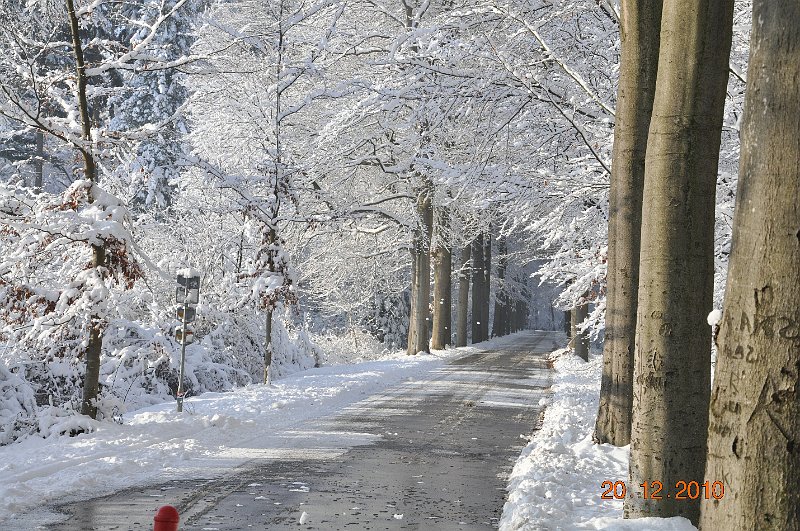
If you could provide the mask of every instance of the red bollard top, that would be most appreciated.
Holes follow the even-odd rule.
[[[154,519],[154,526],[153,531],[178,531],[179,515],[177,509],[170,505],[166,505],[159,508]]]

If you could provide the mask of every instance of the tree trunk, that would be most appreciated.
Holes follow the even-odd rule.
[[[37,193],[41,193],[43,186],[44,149],[44,136],[43,132],[37,130],[35,134],[36,154],[34,162],[34,188]]]
[[[498,257],[497,274],[498,284],[496,292],[494,310],[494,319],[492,325],[492,337],[502,336],[507,334],[506,330],[510,316],[509,299],[506,293],[505,284],[506,256],[506,243],[504,238],[498,238]]]
[[[265,343],[264,366],[264,385],[270,385],[270,371],[273,358],[272,326],[273,316],[273,309],[267,307],[265,319]]]
[[[564,331],[567,337],[567,339],[571,339],[572,335],[571,323],[572,317],[571,318],[572,310],[567,310],[563,312],[564,318]]]
[[[270,370],[274,352],[274,348],[272,340],[273,320],[274,309],[273,302],[268,302],[266,307],[265,338],[264,365],[264,385],[270,385]],[[268,252],[267,267],[270,273],[276,273],[276,267],[275,252],[272,248],[277,240],[277,232],[274,226],[268,230],[266,245]]]
[[[97,418],[97,410],[96,399],[99,392],[99,376],[104,324],[103,319],[97,315],[92,315],[90,322],[89,338],[85,352],[86,367],[81,408],[81,414],[90,416],[93,420]],[[105,250],[102,246],[92,246],[93,253],[92,266],[99,269],[105,262]]]
[[[481,321],[483,314],[483,307],[488,303],[484,299],[485,290],[483,286],[484,280],[484,251],[483,234],[479,234],[472,243],[471,255],[472,261],[472,343],[479,343],[485,339],[482,334],[482,325]]]
[[[86,361],[86,369],[81,407],[81,413],[95,419],[97,415],[96,399],[99,392],[99,374],[104,324],[102,316],[94,314],[90,317],[88,342],[84,353]],[[66,0],[66,4],[73,47],[73,52],[76,65],[76,95],[81,119],[82,137],[87,144],[92,142],[90,117],[87,94],[87,80],[79,23],[75,10],[73,0]],[[96,164],[91,149],[87,147],[78,148],[84,161],[84,178],[92,183],[96,182]],[[92,267],[97,270],[105,264],[105,249],[102,245],[92,245]],[[93,191],[89,191],[89,202],[94,202]],[[97,271],[99,277],[101,272]]]
[[[706,454],[707,416],[710,387],[710,351],[711,331],[705,320],[712,305],[715,189],[731,41],[733,0],[676,0],[664,3],[657,83],[647,148],[642,221],[639,290],[635,354],[633,414],[631,441],[629,496],[625,501],[625,514],[629,517],[655,516],[660,517],[683,516],[696,523],[699,516],[699,500],[676,499],[674,490],[679,481],[702,483]],[[641,484],[658,480],[674,495],[660,500],[644,499]]]
[[[470,274],[470,245],[466,245],[461,251],[460,260],[460,268],[458,274],[459,287],[458,292],[457,321],[457,332],[456,347],[462,347],[467,345],[467,339],[469,304]]]
[[[444,349],[446,345],[451,344],[451,307],[452,303],[451,282],[452,261],[451,252],[442,242],[440,237],[433,254],[434,262],[434,298],[433,329],[431,341],[431,349]]]
[[[483,299],[481,321],[481,334],[482,340],[489,340],[489,331],[491,291],[491,246],[492,240],[491,233],[487,232],[484,237],[483,243],[484,263],[483,274],[484,278],[482,283],[483,291]]]
[[[630,443],[632,405],[633,361],[637,309],[642,198],[645,168],[645,155],[657,74],[662,6],[662,0],[622,0],[620,28],[621,42],[620,75],[615,123],[611,183],[609,203],[607,299],[603,364],[599,409],[594,434],[595,442],[624,446]]]
[[[407,354],[411,355],[416,354],[417,336],[417,312],[418,284],[419,281],[417,272],[419,263],[417,256],[417,249],[416,244],[417,238],[415,237],[411,253],[411,277],[409,315],[409,322],[407,340]]]
[[[429,251],[433,224],[432,207],[429,187],[425,187],[420,193],[417,202],[417,213],[420,225],[415,232],[413,252],[414,256],[412,298],[412,314],[407,353],[413,355],[422,352],[430,352],[429,336],[430,314],[430,255]]]
[[[588,350],[589,346],[588,331],[581,332],[578,328],[585,320],[588,315],[588,304],[580,304],[575,307],[571,313],[572,344],[574,353],[579,357],[588,362]]]
[[[710,408],[709,447],[705,478],[709,483],[724,482],[724,496],[702,500],[701,529],[800,530],[800,271],[800,79],[800,4],[795,0],[756,0],[753,4],[753,22],[745,109],[742,126],[742,146],[732,245],[722,319],[719,332],[719,353]]]

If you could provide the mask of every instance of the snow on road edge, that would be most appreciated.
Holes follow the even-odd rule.
[[[575,356],[566,348],[551,354],[556,369],[550,402],[547,406],[542,426],[517,460],[509,480],[509,494],[500,523],[500,531],[523,530],[569,530],[576,529],[689,531],[697,529],[685,518],[645,518],[633,520],[622,520],[622,500],[601,500],[601,482],[606,481],[626,481],[628,474],[628,447],[618,448],[607,444],[599,445],[592,443],[591,436],[598,407],[602,356],[592,355],[588,364]]]
[[[435,351],[430,355],[407,356],[399,351],[387,354],[387,359],[328,366],[295,373],[268,386],[252,385],[221,393],[206,393],[186,400],[184,414],[175,414],[175,402],[169,402],[143,408],[125,415],[123,424],[90,421],[95,431],[77,436],[32,437],[0,448],[0,530],[11,518],[50,504],[102,496],[133,486],[157,483],[177,478],[211,478],[222,474],[250,459],[288,451],[313,451],[316,444],[320,453],[331,452],[371,441],[375,434],[325,434],[323,442],[314,441],[321,434],[309,432],[303,441],[297,433],[309,421],[331,417],[349,405],[404,381],[426,379],[447,360],[489,349],[500,348],[518,341],[519,335],[514,334],[467,347]],[[292,448],[286,448],[288,431]]]
[[[93,422],[96,431],[74,437],[56,436],[43,439],[35,437],[0,448],[0,522],[50,503],[101,496],[132,486],[163,482],[174,478],[213,477],[222,474],[252,457],[281,432],[295,430],[307,421],[331,416],[351,404],[403,381],[425,378],[448,358],[465,352],[447,351],[430,355],[409,357],[397,355],[397,359],[382,360],[312,369],[291,375],[269,386],[251,385],[225,393],[207,393],[186,400],[184,414],[176,414],[174,401],[147,407],[126,415],[122,425],[106,422]],[[340,440],[325,439],[326,447],[342,448],[370,441],[372,434],[353,434]]]

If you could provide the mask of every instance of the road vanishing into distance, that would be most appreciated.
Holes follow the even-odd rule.
[[[563,345],[563,333],[531,331],[522,333],[500,350],[488,350],[453,359],[421,380],[408,381],[351,405],[336,416],[302,423],[267,440],[252,442],[252,459],[221,477],[210,479],[189,479],[127,490],[95,500],[78,501],[50,508],[68,519],[45,527],[54,530],[151,530],[154,514],[160,505],[173,504],[181,515],[180,530],[297,529],[337,530],[436,529],[451,530],[496,529],[506,497],[506,483],[514,463],[538,423],[542,408],[540,401],[549,391],[552,372],[545,355]]]

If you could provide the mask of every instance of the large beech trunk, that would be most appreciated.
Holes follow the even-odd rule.
[[[645,169],[645,156],[657,74],[662,6],[662,0],[622,0],[620,28],[621,42],[620,73],[615,123],[610,195],[609,200],[607,301],[600,403],[594,434],[595,442],[624,446],[630,442],[632,406],[633,360],[637,309],[642,198]]]
[[[431,349],[444,349],[446,345],[451,344],[451,312],[452,302],[451,279],[452,264],[451,251],[442,243],[440,238],[433,252],[434,266],[434,295],[433,299],[434,307],[431,343]],[[439,222],[444,223],[444,212]]]
[[[495,299],[494,312],[494,318],[492,324],[492,337],[502,336],[508,334],[509,324],[511,317],[511,309],[509,303],[509,299],[505,285],[506,259],[506,243],[504,238],[498,238],[498,254],[497,277],[498,282]]]
[[[489,340],[490,325],[489,327],[490,315],[491,287],[491,268],[492,242],[491,233],[487,232],[484,236],[483,241],[483,252],[484,256],[483,263],[483,279],[481,285],[483,290],[481,310],[481,341]]]
[[[683,516],[698,522],[700,500],[675,499],[677,482],[703,482],[710,387],[710,356],[711,330],[705,320],[712,306],[715,190],[732,29],[733,0],[675,0],[664,3],[657,84],[647,146],[642,224],[630,463],[630,480],[624,506],[627,517],[656,516],[660,517]],[[659,480],[672,496],[659,499],[644,499],[641,484]]]
[[[432,233],[433,213],[429,187],[420,192],[417,202],[417,213],[420,225],[415,232],[413,250],[411,312],[407,353],[412,355],[422,352],[430,352],[429,336],[430,314],[430,254],[429,250]]]
[[[479,234],[472,243],[471,255],[472,261],[472,343],[477,343],[485,340],[482,327],[483,309],[489,302],[485,298],[485,290],[484,286],[485,278],[484,271],[485,267],[484,260],[484,234]]]
[[[709,483],[722,482],[725,495],[703,499],[700,525],[702,530],[800,530],[800,21],[800,3],[796,0],[755,0],[753,4],[753,29],[747,81],[747,95],[743,120],[740,171],[733,230],[733,239],[722,318],[718,336],[718,357],[710,408],[708,455],[705,478]]]
[[[456,346],[461,347],[466,346],[468,341],[469,305],[470,275],[470,271],[471,245],[466,245],[462,250],[460,255],[458,277],[459,286],[458,291],[457,316],[457,333]]]

